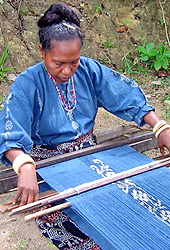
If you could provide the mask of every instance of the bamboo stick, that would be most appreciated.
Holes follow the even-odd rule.
[[[119,180],[149,171],[158,168],[165,166],[169,166],[170,164],[170,157],[165,159],[154,161],[150,163],[136,167],[132,169],[128,170],[112,175],[111,176],[100,179],[77,186],[76,187],[67,189],[62,192],[48,198],[28,204],[18,208],[12,210],[11,215],[17,214],[23,212],[35,209],[51,203],[65,199],[96,188],[115,182]]]
[[[42,210],[28,215],[24,217],[25,222],[26,221],[30,221],[32,219],[39,217],[43,215],[45,215],[49,213],[55,212],[60,210],[64,210],[63,209],[71,207],[71,203],[67,202],[54,206],[53,207]]]
[[[14,202],[10,202],[6,204],[0,205],[0,213],[10,212],[11,211],[16,208],[20,207],[20,203],[19,201],[15,204],[12,203]],[[40,200],[56,195],[54,194],[58,194],[57,193],[55,190],[50,190],[48,191],[44,191],[46,192],[40,193],[39,201]]]

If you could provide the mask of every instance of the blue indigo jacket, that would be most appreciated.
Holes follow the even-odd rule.
[[[118,117],[128,121],[134,121],[141,126],[145,124],[143,117],[150,111],[154,109],[147,100],[143,92],[135,81],[107,67],[92,59],[85,57],[81,57],[81,62],[79,67],[73,77],[74,79],[77,102],[76,107],[73,112],[72,121],[69,117],[61,102],[58,92],[54,83],[45,70],[43,61],[29,68],[18,76],[15,81],[5,102],[5,106],[0,116],[0,157],[2,162],[6,164],[9,163],[5,157],[4,153],[12,148],[21,148],[28,154],[34,145],[57,145],[61,143],[70,141],[83,135],[90,131],[94,126],[98,107],[102,107]],[[70,88],[71,82],[59,84],[63,95],[66,99],[66,90]]]

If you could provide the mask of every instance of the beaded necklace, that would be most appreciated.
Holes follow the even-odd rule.
[[[55,79],[48,71],[46,67],[45,68],[49,76],[53,81],[55,85],[58,92],[61,103],[67,113],[67,115],[71,122],[72,127],[76,130],[80,129],[79,128],[79,124],[75,121],[74,122],[73,112],[76,107],[77,101],[75,89],[74,79],[72,75],[71,80],[71,89],[70,91],[72,95],[71,100],[68,93],[68,100],[67,102],[63,95],[59,85],[57,81]],[[78,134],[77,137],[79,134],[78,132]],[[67,92],[69,92],[68,90]]]
[[[53,76],[52,77],[48,71],[47,72],[49,76],[53,81],[55,85],[59,95],[59,97],[61,101],[62,105],[67,112],[71,112],[75,109],[77,102],[75,88],[74,79],[72,75],[71,80],[72,86],[70,91],[72,95],[72,100],[69,100],[69,97],[68,100],[69,101],[66,101],[63,95],[59,85],[58,83]]]

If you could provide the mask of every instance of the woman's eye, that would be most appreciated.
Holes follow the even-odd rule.
[[[72,62],[73,65],[75,65],[79,62],[77,61]]]
[[[62,64],[57,62],[55,62],[55,65],[59,66],[58,67],[62,66]]]

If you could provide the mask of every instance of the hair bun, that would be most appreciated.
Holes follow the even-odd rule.
[[[57,24],[63,21],[69,22],[74,24],[80,27],[80,21],[78,17],[74,11],[71,6],[65,3],[59,3],[61,4],[57,4],[51,5],[51,6],[38,21],[38,25],[40,28],[50,26],[54,24]]]

